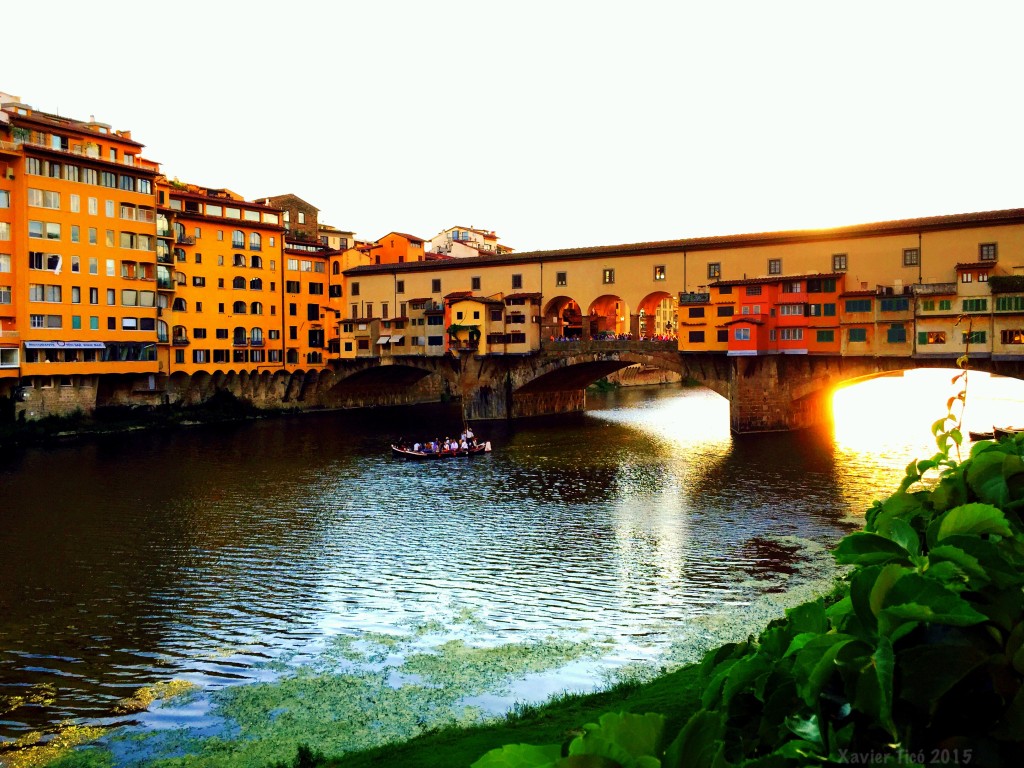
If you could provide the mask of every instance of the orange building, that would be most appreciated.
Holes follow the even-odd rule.
[[[0,125],[0,346],[0,378],[19,377],[29,415],[62,402],[69,409],[94,404],[100,374],[157,374],[157,330],[155,177],[159,166],[140,157],[142,147],[129,133],[92,120],[86,122],[35,111],[12,96],[0,95],[4,118]]]
[[[276,369],[284,368],[284,318],[281,313],[284,230],[280,210],[260,203],[251,203],[229,190],[209,188],[160,179],[157,242],[157,283],[162,317],[158,322],[163,368],[169,375]]]
[[[423,261],[425,257],[425,251],[424,240],[415,236],[398,232],[391,232],[377,240],[371,253],[374,264],[388,264]]]

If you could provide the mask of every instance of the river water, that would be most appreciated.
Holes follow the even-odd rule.
[[[172,679],[188,680],[205,693],[242,683],[267,681],[314,659],[337,638],[379,637],[423,626],[492,644],[571,636],[598,643],[599,650],[465,698],[485,711],[498,711],[518,700],[538,700],[565,688],[585,690],[607,682],[619,670],[693,660],[717,641],[748,632],[791,603],[824,588],[833,574],[826,548],[859,522],[867,505],[894,490],[909,459],[931,455],[927,426],[944,408],[945,397],[934,399],[907,424],[906,389],[896,417],[854,413],[851,427],[789,434],[730,436],[727,402],[706,390],[656,386],[588,395],[588,412],[481,428],[497,449],[487,457],[428,463],[396,461],[384,451],[395,437],[442,437],[459,429],[458,410],[442,406],[315,414],[234,425],[126,435],[19,453],[0,464],[0,736],[7,741],[64,722],[120,724],[116,704],[141,687]],[[207,719],[212,705],[202,702],[129,721],[137,727],[187,726]],[[1024,418],[1017,392],[987,405],[993,414]]]

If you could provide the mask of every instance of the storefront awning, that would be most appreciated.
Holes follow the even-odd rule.
[[[397,343],[403,340],[404,336],[403,334],[397,334],[399,335],[395,335],[391,336],[391,343]]]
[[[26,349],[105,349],[105,345],[103,342],[91,341],[27,341],[23,342]]]
[[[387,344],[391,340],[391,336],[382,336],[378,338],[377,343],[379,345],[383,345]]]

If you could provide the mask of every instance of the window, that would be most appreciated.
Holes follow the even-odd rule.
[[[0,190],[0,208],[10,208],[10,195],[9,191],[5,190]]]
[[[802,283],[799,281],[787,281],[782,284],[782,293],[800,293],[802,290]]]
[[[404,280],[397,280],[396,283],[396,293],[403,294],[405,290]],[[340,289],[337,295],[341,296]],[[340,284],[337,288],[341,288]]]
[[[481,289],[481,278],[478,276],[472,276],[471,279],[471,290],[477,291]],[[515,279],[515,276],[513,276],[513,284]]]
[[[235,314],[246,314],[247,310],[247,305],[245,301],[237,301],[233,303],[233,307],[232,312]]]
[[[768,259],[768,275],[777,275],[782,273],[782,259]]]
[[[867,338],[867,333],[866,329],[860,328],[852,328],[848,330],[848,342],[866,342]]]
[[[441,279],[431,279],[431,293],[441,293]],[[355,293],[352,295],[356,295]]]
[[[239,230],[234,230],[232,234],[232,248],[239,249],[245,249],[245,236],[243,231]]]
[[[0,273],[11,273],[11,254],[0,254]]]
[[[881,312],[888,312],[907,311],[909,308],[909,299],[905,298],[883,298],[880,303],[880,308]]]
[[[798,341],[803,339],[803,328],[780,328],[781,339],[785,341]]]
[[[556,286],[563,287],[567,285],[567,272],[556,272]]]
[[[961,283],[971,283],[973,279],[972,273],[968,272],[961,272]]]
[[[946,335],[944,331],[920,331],[918,334],[918,344],[923,345],[946,344]]]
[[[997,258],[997,243],[984,243],[979,245],[979,260],[984,261],[995,261]]]
[[[986,331],[974,331],[972,332],[962,332],[962,344],[984,344],[986,341]]]
[[[11,241],[11,227],[10,223],[6,222],[0,222],[0,241]]]
[[[286,281],[286,292],[289,293],[297,294],[301,292],[301,285],[300,281]]]
[[[1003,330],[1000,332],[1001,342],[1004,344],[1010,344],[1017,345],[1024,344],[1024,330],[1018,329],[1012,330]]]
[[[962,303],[962,311],[967,312],[987,311],[987,298],[976,298],[974,299],[964,299]]]
[[[891,324],[887,331],[887,343],[906,343],[906,328],[901,324]]]
[[[666,278],[666,270],[664,265],[654,265],[653,279],[656,281],[664,281]]]
[[[872,303],[870,299],[858,299],[854,300],[846,300],[845,305],[845,312],[849,313],[864,312],[870,312],[872,309]]]
[[[688,317],[693,318],[703,318],[705,315],[705,307],[692,307],[688,309]]]
[[[308,291],[310,295],[324,295],[324,284],[317,282],[310,282],[308,286]]]
[[[847,270],[847,266],[848,258],[847,254],[833,254],[832,259],[832,270],[835,272],[842,272]]]
[[[717,262],[713,262],[707,264],[707,277],[710,279],[719,279],[721,275],[721,264]]]
[[[728,306],[717,306],[717,317],[732,317],[734,314],[734,307],[730,305]]]
[[[920,263],[920,252],[918,248],[903,249],[903,266],[918,266]]]
[[[762,295],[762,287],[759,285],[752,286],[745,286],[745,295],[750,296],[758,296]]]
[[[615,270],[611,268],[604,268],[602,274],[602,278],[603,284],[615,284]]]
[[[804,315],[804,304],[784,304],[779,306],[779,314],[783,316],[800,316]]]
[[[204,287],[206,283],[205,282],[205,276],[193,276],[193,286],[198,287]]]
[[[816,342],[821,343],[829,343],[834,342],[834,330],[816,330]]]
[[[251,250],[255,250],[257,251],[262,250],[262,241],[260,233],[252,232],[249,239],[250,243],[249,246]]]
[[[734,332],[734,339],[738,341],[750,341],[750,328],[736,328]]]
[[[947,311],[951,310],[952,300],[939,300],[939,311]]]
[[[252,278],[249,282],[249,290],[262,290],[262,279],[258,278]]]
[[[512,287],[514,290],[522,288],[522,274],[512,274]]]
[[[1024,297],[1018,296],[1000,296],[996,298],[995,311],[1024,311]]]
[[[703,343],[705,340],[705,331],[689,331],[688,334],[688,341],[691,343]]]
[[[246,281],[244,277],[240,276],[236,276],[232,282],[233,289],[238,290],[242,290],[246,289]]]
[[[352,282],[350,288],[350,295],[354,297],[360,295],[360,284],[357,282]],[[439,285],[437,289],[439,292]]]

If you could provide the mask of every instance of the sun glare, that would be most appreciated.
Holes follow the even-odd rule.
[[[962,389],[962,381],[951,382],[958,372],[954,369],[908,371],[901,375],[882,377],[841,389],[832,397],[836,445],[856,450],[876,449],[888,440],[906,441],[920,435],[922,445],[933,445],[930,430],[932,424],[947,413],[947,400]],[[997,426],[1024,426],[1024,381],[974,371],[968,374],[967,396],[962,425],[966,443],[968,431],[986,432]]]

